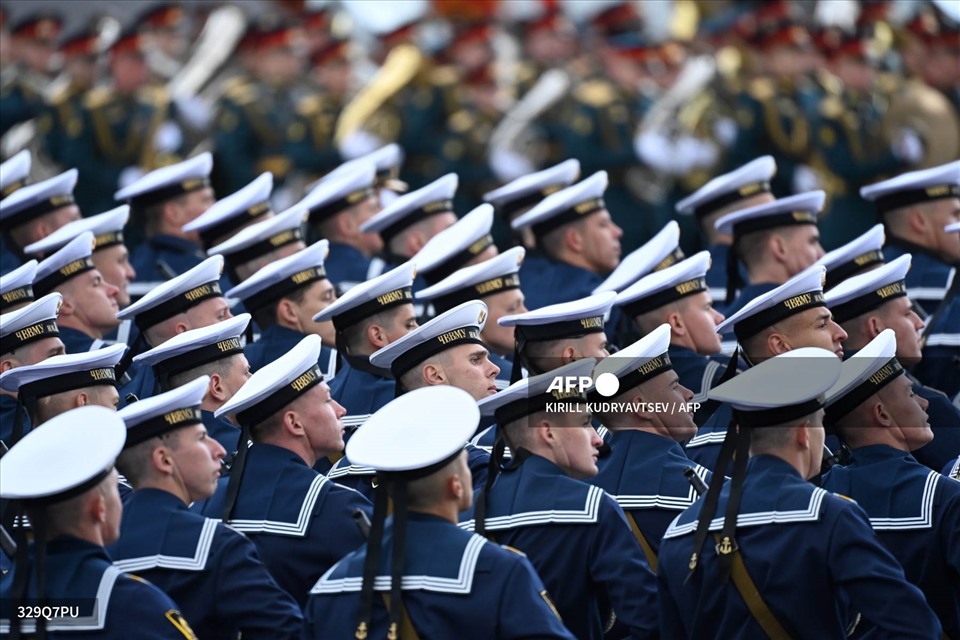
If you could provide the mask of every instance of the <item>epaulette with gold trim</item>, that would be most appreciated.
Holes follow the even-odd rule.
[[[503,549],[525,557],[527,557],[524,552],[514,547],[503,544],[498,545]]]
[[[615,101],[616,97],[616,92],[613,86],[603,80],[589,80],[578,85],[573,91],[573,95],[576,100],[584,104],[594,107],[606,107]]]
[[[96,109],[104,106],[113,100],[116,95],[112,88],[103,86],[92,89],[84,96],[83,103],[86,108],[91,109]]]
[[[430,69],[428,77],[431,83],[436,86],[446,86],[458,84],[458,75],[456,69],[449,65],[442,65]]]
[[[255,99],[258,92],[255,84],[243,79],[234,79],[224,91],[224,98],[241,105],[251,102]]]
[[[170,100],[169,94],[165,87],[157,86],[147,86],[140,89],[137,94],[138,100],[143,103],[154,105],[164,104],[169,102]]]
[[[838,96],[833,95],[829,95],[820,101],[819,110],[821,115],[827,118],[835,120],[841,118],[845,110],[845,106],[843,102]]]
[[[460,109],[451,115],[448,121],[450,128],[457,133],[465,133],[474,127],[477,122],[475,114],[466,109]]]
[[[750,95],[756,99],[762,101],[771,100],[776,94],[776,88],[774,82],[768,78],[756,78],[749,83],[747,90]]]
[[[858,504],[857,501],[850,497],[839,493],[833,493],[833,495],[837,497],[852,503],[854,504]]]
[[[324,102],[321,96],[313,94],[305,96],[298,100],[296,107],[297,113],[304,116],[311,116],[321,111],[323,107]]]

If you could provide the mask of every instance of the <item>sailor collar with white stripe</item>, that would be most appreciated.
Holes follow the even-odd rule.
[[[63,173],[43,181],[22,187],[0,201],[0,220],[8,230],[22,225],[41,216],[67,206],[74,204],[73,191],[76,185],[78,173],[76,169],[71,169]]]
[[[770,193],[770,183],[777,170],[776,162],[772,156],[767,155],[756,159],[731,172],[715,177],[691,195],[676,204],[676,212],[685,215],[693,215],[699,219],[736,203],[762,193]]]
[[[442,177],[420,189],[401,196],[374,216],[362,224],[360,228],[363,233],[379,232],[385,244],[389,244],[391,239],[415,223],[436,215],[453,212],[453,200],[459,181],[457,174],[451,173]]]
[[[6,307],[13,305],[33,302],[35,298],[32,286],[38,264],[37,260],[30,260],[8,273],[0,276],[0,302]]]
[[[250,183],[232,194],[217,201],[199,216],[182,227],[183,232],[198,232],[205,250],[209,251],[211,246],[224,241],[250,223],[272,215],[272,208],[269,200],[273,187],[273,175],[269,172],[264,172]]]
[[[131,184],[114,193],[114,199],[118,201],[126,201],[136,210],[156,204],[163,203],[181,195],[209,187],[210,183],[209,178],[212,168],[213,159],[209,151],[176,164],[159,168],[145,175]]]
[[[308,213],[304,208],[294,207],[274,216],[262,220],[239,231],[227,240],[209,249],[209,255],[222,255],[230,266],[235,267],[256,260],[280,248],[303,240],[302,228]]]
[[[482,299],[501,292],[520,288],[520,281],[518,273],[526,252],[523,247],[514,247],[484,262],[459,269],[439,282],[416,293],[415,299],[430,301],[436,310],[441,313],[470,300]]]
[[[329,241],[321,240],[316,243],[294,254],[266,265],[240,284],[226,292],[227,298],[236,298],[242,300],[245,306],[252,311],[257,311],[274,303],[300,289],[305,289],[315,282],[328,278],[324,266],[324,261],[329,251]]]
[[[905,173],[891,179],[863,187],[860,191],[862,197],[873,202],[879,214],[916,204],[949,198],[960,198],[960,159],[937,167]]]
[[[13,193],[28,184],[32,160],[29,150],[24,149],[0,164],[0,200],[5,199]]]
[[[92,386],[117,386],[117,379],[115,369],[127,348],[125,344],[113,344],[98,350],[53,356],[34,364],[8,370],[0,375],[0,389],[12,393],[17,393],[21,399],[34,399]]]
[[[251,319],[250,313],[243,313],[215,324],[187,331],[172,337],[163,343],[134,357],[133,362],[152,367],[156,376],[161,383],[161,389],[166,387],[162,379],[214,362],[243,353],[243,343],[241,338]]]
[[[427,242],[412,259],[418,271],[428,284],[436,284],[470,262],[474,260],[494,244],[491,233],[494,217],[493,205],[483,204],[470,212],[451,226],[441,231]]]
[[[137,301],[116,313],[121,320],[132,318],[139,329],[143,331],[193,307],[208,299],[222,296],[219,280],[222,274],[224,261],[222,256],[216,255],[208,258],[195,267],[175,278],[160,284]]]
[[[850,413],[866,400],[906,372],[896,358],[897,341],[893,329],[885,329],[869,343],[842,364],[839,378],[826,394],[826,422],[833,424]]]
[[[871,271],[850,278],[840,283],[825,296],[826,305],[832,310],[835,321],[839,323],[846,322],[876,309],[888,301],[907,296],[906,275],[910,268],[912,259],[911,254],[904,254],[894,260]]]
[[[125,449],[172,431],[196,424],[202,424],[200,407],[209,386],[210,377],[204,375],[182,386],[128,405],[117,414],[124,421],[127,431]]]
[[[483,195],[483,200],[493,205],[501,216],[509,222],[515,215],[536,205],[548,196],[572,185],[580,175],[580,162],[575,159],[569,159],[546,169],[520,177],[505,185]]]
[[[130,206],[122,205],[104,213],[71,222],[58,229],[38,242],[33,243],[24,248],[24,254],[47,254],[58,250],[83,233],[88,231],[93,233],[94,237],[93,253],[124,242],[123,230],[129,218]]]
[[[677,221],[670,221],[649,241],[625,257],[609,276],[593,290],[594,294],[606,291],[612,291],[619,293],[632,284],[651,273],[660,271],[669,267],[684,259],[684,254],[679,245],[680,229]]]
[[[733,236],[735,240],[748,234],[775,228],[805,224],[816,225],[826,197],[825,191],[812,191],[783,198],[730,213],[718,219],[714,226],[719,233]]]
[[[884,256],[882,250],[885,240],[884,225],[878,224],[848,243],[824,255],[815,264],[823,265],[826,269],[826,280],[824,290],[828,291],[841,282],[848,278],[861,273],[884,263]]]
[[[642,278],[619,293],[615,301],[631,317],[635,317],[695,294],[708,291],[706,280],[706,275],[711,265],[711,258],[708,251],[704,251],[662,270],[654,272]]]
[[[606,171],[599,171],[580,182],[555,193],[547,197],[534,207],[511,222],[512,229],[517,230],[531,228],[535,236],[540,237],[564,225],[577,221],[606,208],[603,197],[608,184],[608,176]]]
[[[50,256],[45,259],[38,265],[33,286],[36,295],[46,295],[69,280],[95,268],[91,258],[95,240],[92,232],[86,230]]]
[[[344,167],[320,180],[295,207],[306,209],[309,213],[308,220],[310,224],[318,224],[374,196],[374,184],[376,177],[375,165],[371,162],[361,161]]]

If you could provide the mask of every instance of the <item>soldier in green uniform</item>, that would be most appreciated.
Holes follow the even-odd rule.
[[[12,127],[39,115],[43,107],[43,93],[50,80],[51,59],[56,50],[55,41],[61,27],[61,19],[48,11],[28,13],[15,21],[10,31],[12,52],[15,63],[6,68],[0,78],[0,135],[4,134]]]

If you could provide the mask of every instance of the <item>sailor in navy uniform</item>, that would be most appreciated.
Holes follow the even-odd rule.
[[[706,393],[722,373],[722,361],[718,356],[721,350],[721,340],[715,329],[724,319],[723,315],[714,309],[706,279],[711,263],[710,252],[703,251],[690,258],[644,277],[619,293],[615,302],[635,325],[641,335],[646,335],[665,322],[671,327],[669,351],[673,369],[679,377],[679,384],[693,392],[694,402],[705,403]]]
[[[839,380],[826,394],[826,426],[835,430],[850,450],[850,462],[845,466],[835,466],[822,478],[822,488],[851,496],[866,513],[880,540],[899,561],[908,580],[920,588],[941,622],[946,638],[960,635],[960,536],[960,484],[917,462],[910,453],[936,437],[927,424],[926,401],[913,394],[911,383],[897,358],[898,342],[894,329],[886,329],[843,364]]]
[[[30,172],[32,164],[32,157],[29,150],[23,149],[1,163],[0,164],[0,200],[5,199],[19,189],[30,183]]]
[[[791,196],[733,212],[718,219],[714,226],[719,233],[733,236],[733,244],[727,261],[728,273],[728,285],[726,305],[721,310],[728,316],[740,310],[753,299],[772,290],[815,263],[824,253],[819,241],[817,222],[826,197],[824,191],[812,191]],[[734,298],[736,282],[736,260],[742,261],[747,275],[747,282]]]
[[[764,155],[728,173],[715,177],[693,193],[675,204],[677,213],[694,217],[712,259],[712,264],[706,277],[711,297],[716,305],[724,305],[727,296],[728,282],[728,263],[733,237],[728,234],[720,233],[714,226],[718,219],[736,211],[772,202],[775,198],[770,189],[770,182],[776,173],[776,162],[772,156]],[[746,280],[741,263],[735,265],[736,281],[733,286],[735,292]]]
[[[444,387],[430,387],[413,391],[383,407],[348,444],[349,456],[376,469],[384,479],[377,491],[385,497],[379,501],[370,541],[337,563],[312,587],[305,611],[304,638],[350,637],[354,633],[369,637],[455,637],[488,640],[503,638],[573,638],[559,617],[536,571],[522,553],[501,547],[455,526],[459,512],[471,504],[473,487],[463,446],[475,429],[480,414],[472,397],[460,390]],[[386,493],[393,493],[393,518],[386,524]],[[424,416],[423,406],[435,409]]]
[[[34,531],[46,530],[52,533],[29,546],[24,538],[18,548],[12,590],[3,592],[0,634],[13,636],[14,628],[31,635],[43,626],[51,636],[108,640],[127,640],[133,634],[145,640],[193,640],[197,638],[181,615],[178,606],[167,594],[138,576],[125,573],[113,565],[104,547],[118,540],[122,509],[113,462],[122,449],[126,433],[123,422],[113,411],[100,407],[80,407],[53,419],[8,451],[0,468],[0,498],[20,501],[29,515]],[[34,618],[26,619],[16,615],[17,607],[44,598],[49,602],[76,603],[80,608],[77,617]],[[45,580],[38,585],[37,575],[44,570]]]
[[[26,307],[0,315],[0,366],[5,374],[20,367],[34,365],[48,358],[64,354],[64,346],[59,337],[57,318],[62,299],[60,294],[52,293],[35,301]],[[0,440],[9,448],[21,437],[29,427],[25,420],[17,426],[18,401],[16,395],[0,389]]]
[[[134,363],[151,368],[157,381],[160,392],[167,392],[180,387],[202,377],[208,378],[208,388],[200,403],[200,415],[208,436],[220,443],[230,457],[238,450],[240,428],[224,416],[217,417],[214,413],[239,390],[250,376],[250,368],[244,355],[242,337],[250,322],[250,314],[241,314],[232,318],[204,327],[183,332],[154,348],[135,356]]]
[[[355,511],[371,514],[371,503],[356,491],[338,485],[311,468],[318,459],[343,450],[343,408],[332,398],[317,365],[321,344],[320,336],[309,335],[291,350],[255,373],[239,391],[215,413],[219,416],[233,414],[243,430],[239,450],[228,479],[222,479],[213,498],[194,504],[193,509],[211,518],[219,518],[255,542],[261,559],[279,585],[304,606],[310,587],[340,559],[365,541],[354,521]]]
[[[885,257],[889,261],[908,252],[913,256],[912,268],[905,281],[918,312],[928,325],[924,330],[924,359],[912,372],[921,382],[942,391],[953,401],[960,390],[960,301],[957,295],[960,279],[956,275],[956,265],[960,264],[960,232],[947,230],[950,224],[957,222],[957,211],[960,206],[960,160],[936,167],[908,173],[861,189],[861,196],[872,201],[887,230]],[[922,234],[914,227],[926,229]]]
[[[370,415],[395,397],[395,383],[388,370],[373,366],[368,359],[370,355],[418,326],[412,303],[411,289],[416,270],[412,263],[407,263],[389,272],[354,287],[314,317],[317,322],[332,321],[336,332],[336,348],[342,359],[342,363],[330,387],[331,395],[348,413],[343,422],[349,431],[360,427]]]
[[[121,366],[126,371],[135,355],[153,346],[158,346],[179,333],[211,325],[233,317],[228,304],[221,294],[220,282],[223,269],[223,256],[212,256],[183,274],[166,282],[160,283],[147,294],[116,315],[122,320],[131,320],[139,331],[139,339],[131,348],[126,360]],[[137,367],[130,369],[132,380],[121,389],[123,401],[131,394],[137,398],[149,397],[159,391],[156,380],[151,367]]]
[[[826,275],[824,289],[825,293],[847,279],[873,269],[880,265],[884,264],[885,260],[882,249],[885,241],[885,232],[882,224],[877,224],[853,240],[842,246],[827,253],[816,262],[826,268]]]
[[[518,273],[526,252],[523,247],[514,247],[484,262],[459,269],[435,284],[416,293],[415,298],[433,306],[436,313],[443,313],[466,301],[481,300],[486,304],[488,315],[480,336],[488,350],[488,360],[499,368],[496,380],[497,388],[502,390],[509,386],[513,362],[509,358],[513,356],[515,342],[513,327],[501,327],[498,322],[501,317],[526,313],[524,298]]]
[[[336,300],[336,292],[325,271],[325,259],[328,249],[328,241],[321,240],[311,246],[280,260],[267,265],[226,293],[227,297],[239,299],[252,313],[261,332],[256,341],[245,346],[245,353],[251,372],[255,372],[283,353],[294,347],[308,334],[319,334],[324,342],[334,343],[335,333],[331,322],[316,323],[312,318]],[[318,364],[325,379],[329,381],[336,375],[337,351],[325,344],[321,348]]]
[[[379,211],[379,200],[376,193],[375,184],[377,175],[375,161],[359,159],[347,163],[319,181],[296,206],[309,210],[308,226],[310,238],[324,238],[330,242],[330,252],[325,263],[329,277],[337,286],[339,291],[343,292],[371,278],[371,261],[383,248],[383,243],[378,232],[361,232],[360,227]]]
[[[603,441],[592,427],[584,393],[547,390],[555,381],[566,376],[589,377],[595,363],[592,359],[582,359],[543,375],[525,379],[478,403],[482,413],[495,415],[515,461],[498,475],[491,475],[477,494],[473,512],[461,514],[461,527],[523,551],[541,576],[565,625],[576,637],[600,639],[612,612],[633,638],[657,638],[656,580],[618,502],[599,488],[581,481],[597,474],[596,461]],[[545,410],[554,402],[563,405],[559,412]]]
[[[570,159],[537,172],[522,176],[484,195],[483,200],[496,208],[499,221],[506,230],[501,233],[494,232],[500,246],[519,245],[529,250],[536,248],[536,241],[530,228],[514,230],[510,228],[513,220],[527,212],[548,196],[574,184],[580,176],[581,168],[578,159]],[[510,234],[509,238],[503,236]]]
[[[759,362],[790,350],[802,347],[817,347],[834,352],[838,359],[842,358],[842,341],[847,339],[847,334],[833,319],[826,305],[822,291],[825,269],[820,265],[814,265],[768,293],[760,296],[722,322],[716,329],[719,334],[735,333],[738,347],[730,358],[719,381],[724,381]],[[696,436],[686,443],[685,450],[689,457],[707,468],[717,472],[716,463],[728,428],[733,422],[733,413],[730,405],[708,400],[710,406],[701,409],[709,416],[700,428]]]
[[[124,243],[124,230],[129,218],[129,205],[122,205],[109,211],[71,222],[38,241],[27,246],[24,252],[30,255],[50,256],[84,232],[89,231],[94,234],[94,246],[90,257],[93,264],[102,277],[104,282],[117,288],[116,302],[120,310],[130,305],[130,284],[137,276],[129,261],[129,252]],[[121,323],[120,327],[105,334],[105,340],[130,343],[130,323]]]
[[[365,233],[379,233],[384,245],[382,255],[373,262],[383,263],[375,275],[389,271],[409,260],[434,236],[457,221],[457,216],[453,209],[453,201],[459,182],[457,174],[451,172],[415,191],[403,195],[383,207],[381,211],[362,224],[360,230]],[[414,284],[415,291],[425,287],[421,281]]]
[[[108,343],[104,337],[121,323],[117,318],[119,289],[105,281],[95,266],[91,257],[95,241],[94,233],[87,231],[82,233],[44,260],[38,265],[33,287],[35,294],[43,296],[54,291],[64,296],[58,323],[62,339],[67,353],[78,353],[100,349]]]
[[[940,625],[918,589],[907,581],[902,568],[876,537],[864,512],[850,499],[830,493],[807,481],[820,472],[823,441],[823,395],[839,377],[841,362],[830,350],[801,348],[770,358],[710,391],[710,398],[732,404],[740,430],[734,431],[704,497],[680,514],[667,530],[660,545],[658,579],[660,590],[660,635],[664,638],[747,638],[768,637],[843,638],[859,614],[884,637],[928,639],[939,637]],[[731,481],[723,481],[729,459],[736,456]]]
[[[197,217],[182,226],[182,231],[186,233],[197,233],[204,251],[209,253],[211,248],[227,241],[244,228],[275,215],[270,202],[270,198],[274,182],[271,172],[264,172],[250,183],[228,196],[218,200]]]
[[[671,337],[671,325],[664,324],[610,358],[606,358],[595,367],[594,378],[606,374],[610,381],[619,381],[616,393],[600,395],[595,387],[589,396],[596,402],[664,403],[668,408],[662,412],[612,410],[597,414],[612,433],[610,442],[611,454],[598,461],[599,473],[586,481],[601,488],[614,498],[623,510],[652,570],[656,572],[657,554],[662,536],[673,519],[696,500],[697,494],[686,475],[691,469],[704,481],[708,481],[709,471],[688,459],[679,444],[697,432],[693,414],[686,406],[693,399],[693,393],[682,385],[672,365],[668,349]]]
[[[211,497],[216,489],[225,449],[207,434],[199,411],[211,380],[204,375],[185,385],[130,405],[119,413],[127,428],[127,439],[116,465],[130,480],[135,491],[125,500],[119,540],[107,548],[117,567],[124,571],[134,571],[183,604],[181,612],[195,632],[206,638],[235,638],[239,635],[276,638],[298,639],[303,619],[296,599],[279,587],[259,559],[255,545],[242,534],[216,520],[188,510],[188,504]]]
[[[884,329],[891,328],[897,332],[897,357],[904,367],[915,367],[924,357],[921,347],[921,331],[924,325],[914,309],[909,297],[910,291],[906,283],[911,268],[912,254],[904,254],[889,263],[844,281],[826,294],[825,299],[835,318],[850,336],[844,341],[845,357],[864,347]],[[937,472],[950,460],[960,454],[960,410],[941,392],[923,385],[908,373],[907,377],[913,384],[913,392],[928,403],[927,412],[934,435],[933,441],[913,451],[914,459]]]
[[[296,253],[306,247],[303,237],[303,228],[307,214],[305,208],[293,207],[274,216],[265,218],[238,232],[224,242],[208,249],[209,255],[220,255],[224,257],[226,273],[230,283],[240,284],[267,265]]]
[[[39,261],[31,259],[7,274],[0,275],[0,303],[2,303],[2,314],[11,313],[33,303],[35,299],[32,283],[35,278]]]
[[[80,209],[74,204],[73,191],[77,181],[77,169],[71,169],[63,173],[38,183],[19,188],[0,201],[0,221],[3,227],[0,237],[0,274],[7,274],[28,260],[23,251],[26,246],[43,238],[62,226],[81,217]]]
[[[960,455],[955,459],[950,461],[943,469],[942,473],[950,479],[960,481]]]
[[[623,231],[612,221],[602,198],[608,182],[606,171],[600,171],[578,183],[551,195],[512,222],[511,227],[516,231],[530,227],[536,240],[537,251],[528,256],[520,270],[520,276],[524,284],[527,308],[533,310],[550,305],[579,299],[588,296],[619,263],[621,254],[620,239]]]
[[[152,171],[114,194],[116,201],[130,203],[133,223],[141,227],[146,235],[144,243],[136,248],[131,263],[138,275],[138,283],[149,287],[182,274],[202,262],[205,257],[196,232],[183,232],[182,227],[208,209],[215,201],[209,178],[212,167],[212,156],[206,152],[193,158]]]

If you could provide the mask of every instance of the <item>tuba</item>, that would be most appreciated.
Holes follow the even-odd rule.
[[[949,100],[937,90],[916,79],[912,79],[906,82],[898,92],[891,96],[889,106],[882,122],[882,130],[886,139],[892,143],[903,128],[915,131],[923,140],[925,149],[924,156],[917,166],[918,170],[947,163],[960,157],[960,118]]]

